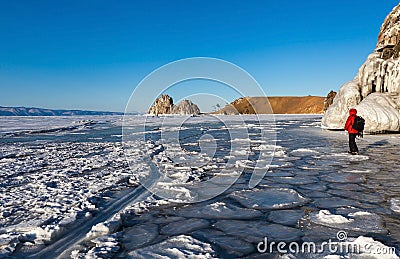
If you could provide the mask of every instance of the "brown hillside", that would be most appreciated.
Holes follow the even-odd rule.
[[[220,114],[290,114],[322,114],[324,110],[324,104],[325,98],[316,96],[305,96],[303,97],[247,97],[239,98],[215,113]],[[269,100],[270,105],[267,104]]]

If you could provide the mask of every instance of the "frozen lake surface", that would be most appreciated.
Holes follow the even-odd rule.
[[[280,253],[276,248],[263,254],[257,250],[257,245],[267,237],[269,242],[293,242],[300,245],[306,242],[346,241],[370,250],[361,249],[356,258],[397,258],[393,251],[400,252],[400,170],[399,157],[400,135],[368,135],[357,141],[361,155],[355,156],[347,155],[347,134],[339,131],[324,131],[320,129],[321,116],[303,116],[279,115],[273,121],[271,116],[257,116],[246,115],[244,127],[239,116],[226,116],[229,127],[209,116],[188,118],[181,126],[177,117],[154,117],[133,116],[125,133],[130,137],[122,143],[121,116],[43,117],[0,117],[0,257],[33,257],[98,258],[113,257],[152,258],[160,256],[175,258],[338,258],[350,253],[329,251],[326,247],[318,253]],[[266,174],[255,188],[249,188],[249,181],[254,173]],[[157,195],[153,195],[139,184],[149,179]],[[234,180],[234,184],[221,194],[217,191],[226,181]],[[217,179],[205,188],[192,188],[211,179]],[[245,128],[247,135],[231,134]],[[337,240],[340,231],[346,235],[347,239]],[[157,178],[155,172],[160,172],[169,178]],[[266,131],[268,142],[261,137]],[[172,139],[178,135],[178,143]],[[181,202],[201,200],[195,203]],[[142,126],[146,119],[146,129]]]

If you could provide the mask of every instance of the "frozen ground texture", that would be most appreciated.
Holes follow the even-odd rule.
[[[365,63],[361,66],[355,79],[343,85],[322,120],[322,125],[327,128],[332,129],[343,129],[350,108],[356,108],[361,116],[366,119],[366,132],[400,131],[400,46],[400,5],[399,3],[386,18],[381,27],[376,48],[373,53],[369,55]]]
[[[352,258],[397,258],[392,249],[399,252],[400,236],[400,193],[398,155],[400,137],[396,135],[369,136],[358,142],[361,156],[347,155],[347,136],[342,132],[328,132],[320,130],[320,116],[278,116],[276,126],[268,115],[261,118],[260,124],[254,116],[245,116],[249,137],[229,139],[224,127],[205,117],[192,117],[181,127],[175,127],[176,117],[148,118],[147,139],[131,139],[124,147],[121,143],[121,130],[119,117],[95,117],[83,120],[78,119],[55,125],[39,126],[45,118],[36,118],[36,126],[21,127],[0,133],[0,172],[2,181],[0,192],[0,255],[15,257],[31,254],[46,247],[50,248],[53,242],[89,219],[102,213],[104,209],[126,193],[135,190],[139,178],[150,175],[150,162],[171,179],[157,181],[158,188],[184,198],[202,194],[187,190],[188,186],[214,177],[226,163],[227,158],[233,160],[225,174],[243,171],[239,179],[224,193],[212,199],[200,203],[186,204],[153,196],[135,202],[92,227],[91,231],[82,235],[86,240],[65,256],[76,258],[122,257],[135,258],[164,257],[173,258],[257,258],[268,255],[283,258],[340,258],[349,254],[324,250],[319,254],[293,254],[281,255],[275,250],[262,256],[257,250],[257,244],[267,237],[269,241],[302,243],[312,241],[319,244],[330,239],[337,242],[337,231],[345,231],[349,242],[357,243],[361,247],[371,247],[372,251],[363,250]],[[160,139],[160,131],[180,131],[180,145]],[[268,171],[257,188],[249,189],[249,179],[254,171]],[[259,132],[272,130],[277,132],[275,144],[260,142]],[[137,116],[132,135],[142,130],[143,117]],[[380,248],[389,251],[384,256],[377,253]],[[232,123],[230,127],[233,131],[242,126]],[[232,143],[236,144],[234,152],[228,152]],[[273,160],[270,166],[265,162],[273,155]],[[239,121],[237,116],[231,116],[231,121]],[[4,119],[3,123],[8,124],[10,119]]]

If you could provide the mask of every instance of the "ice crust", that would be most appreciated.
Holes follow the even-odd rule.
[[[74,258],[90,258],[128,256],[140,258],[168,256],[174,258],[188,257],[199,258],[230,257],[257,258],[256,244],[266,237],[276,241],[322,241],[335,237],[337,230],[347,230],[350,236],[365,243],[376,242],[387,247],[398,241],[398,236],[389,234],[400,230],[394,223],[399,212],[398,172],[397,156],[400,139],[397,135],[369,136],[358,142],[362,155],[354,156],[346,154],[346,136],[339,132],[324,132],[319,129],[320,116],[276,116],[277,144],[261,143],[254,134],[242,140],[237,139],[233,141],[240,150],[236,153],[220,153],[213,157],[208,153],[213,147],[207,138],[191,139],[191,129],[201,127],[204,132],[219,132],[220,128],[208,125],[208,118],[196,118],[183,127],[174,126],[175,117],[159,118],[148,118],[151,134],[157,135],[161,118],[171,125],[164,126],[165,130],[175,131],[181,129],[186,131],[187,141],[180,145],[166,141],[150,140],[132,140],[123,144],[114,140],[119,133],[114,132],[109,136],[91,136],[83,141],[26,141],[16,142],[11,140],[45,135],[49,137],[74,136],[79,139],[97,128],[78,128],[68,132],[46,133],[22,133],[21,137],[3,136],[0,148],[0,171],[5,180],[0,191],[0,255],[5,256],[12,255],[17,245],[40,249],[64,234],[77,223],[100,214],[108,202],[112,202],[122,193],[134,190],[150,173],[149,160],[171,179],[157,182],[159,189],[181,194],[180,199],[189,199],[201,195],[201,190],[188,191],[187,187],[217,175],[226,164],[226,159],[232,159],[227,176],[241,172],[239,178],[229,190],[213,199],[199,203],[187,204],[154,196],[130,205],[107,220],[96,225],[86,235],[86,242],[70,256]],[[254,169],[266,173],[260,184],[254,189],[249,189],[248,182]],[[250,123],[249,130],[271,130],[270,118],[266,117],[261,124]],[[120,121],[109,119],[106,126],[102,124],[100,128],[116,127]],[[211,193],[224,181],[223,177],[206,190]],[[255,116],[246,116],[247,121],[255,120]],[[136,117],[132,121],[141,122],[144,118]],[[270,165],[267,160],[273,155],[274,159]],[[255,162],[259,154],[261,162]],[[60,122],[59,128],[67,127]],[[20,132],[26,132],[21,125]],[[371,235],[374,239],[364,239]],[[39,126],[34,131],[41,131]]]

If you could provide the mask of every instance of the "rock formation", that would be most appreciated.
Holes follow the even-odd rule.
[[[196,115],[200,113],[198,106],[189,100],[182,100],[177,106],[173,104],[173,100],[169,95],[165,94],[164,94],[157,98],[156,100],[152,106],[147,113],[153,115],[170,114],[189,115],[194,114]]]
[[[325,99],[324,104],[324,112],[328,109],[333,102],[334,99],[337,94],[337,92],[335,92],[332,90],[331,90]]]
[[[313,96],[293,97],[287,96],[289,97],[243,97],[236,100],[231,103],[215,113],[220,114],[232,115],[239,114],[310,114],[319,114],[323,113],[324,103],[324,97]]]
[[[348,110],[355,107],[358,111],[358,114],[365,118],[366,122],[365,131],[370,132],[400,131],[400,61],[399,57],[400,51],[400,3],[391,12],[386,18],[380,29],[378,40],[375,50],[370,54],[365,62],[360,68],[356,77],[351,81],[342,86],[332,104],[326,112],[322,120],[322,126],[329,129],[343,129],[345,121],[348,115]]]
[[[147,113],[150,114],[154,115],[165,114],[169,114],[172,108],[173,104],[173,99],[169,96],[165,94],[164,94],[159,97],[156,100],[152,106]]]
[[[192,102],[193,101],[187,100],[182,100],[177,106],[173,105],[170,114],[174,114],[187,115],[193,114],[197,115],[200,114],[200,111],[197,105]]]

